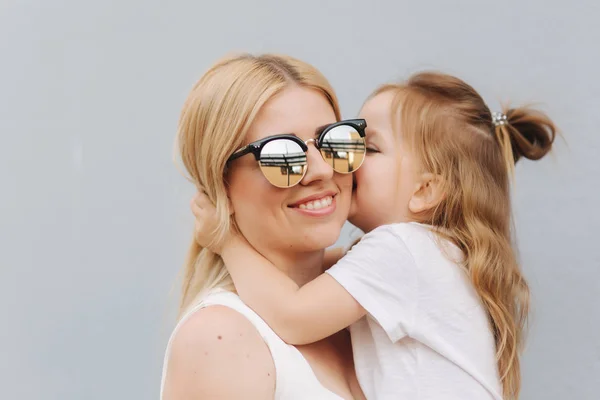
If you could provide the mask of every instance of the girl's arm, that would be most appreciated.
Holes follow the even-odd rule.
[[[360,242],[361,238],[359,238],[354,240],[351,246],[345,248],[343,247],[337,247],[329,249],[326,249],[324,257],[323,266],[323,271],[327,271],[329,269],[334,265],[355,245]]]
[[[257,252],[241,237],[233,235],[222,248],[221,255],[231,275],[238,293],[244,302],[259,314],[284,341],[297,345],[315,342],[343,329],[358,320],[366,314],[365,309],[333,278],[327,274],[322,275],[300,288],[297,284],[284,273],[279,270]]]
[[[345,328],[365,315],[366,311],[359,304],[338,282],[326,273],[301,288],[291,279],[258,253],[242,236],[230,233],[223,243],[219,243],[210,249],[221,255],[232,278],[237,291],[243,301],[260,315],[283,340],[291,344],[302,344],[315,342]],[[204,247],[211,246],[218,223],[214,206],[205,193],[199,192],[190,205],[196,218],[195,225],[196,240]],[[330,260],[339,256],[333,253]]]

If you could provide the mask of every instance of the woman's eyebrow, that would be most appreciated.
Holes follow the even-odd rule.
[[[314,133],[315,137],[318,137],[325,129],[333,124],[334,123],[329,123],[324,125],[323,125],[316,128]],[[294,136],[298,137],[297,133],[291,132],[283,132],[279,133],[274,133],[266,136],[263,138],[269,138],[267,137],[282,135],[282,134]]]
[[[317,138],[325,129],[333,124],[334,123],[329,123],[324,125],[323,125],[316,128],[314,133]],[[285,134],[294,136],[298,137],[298,135],[296,133],[292,132],[285,132],[283,133],[278,133],[270,135],[269,135],[266,137],[274,136],[282,134]]]
[[[315,131],[315,137],[318,137],[325,129],[331,125],[333,124],[331,123],[329,123],[316,128]]]

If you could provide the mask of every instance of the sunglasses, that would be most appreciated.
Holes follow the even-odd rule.
[[[353,119],[338,122],[324,127],[316,139],[311,139],[303,141],[293,134],[283,134],[270,136],[251,143],[234,152],[228,159],[228,163],[247,154],[252,153],[257,161],[264,176],[273,185],[280,188],[293,187],[301,181],[307,172],[307,157],[308,145],[311,141],[319,151],[324,161],[333,168],[335,172],[346,174],[356,171],[361,165],[366,154],[365,135],[366,121],[362,119]]]

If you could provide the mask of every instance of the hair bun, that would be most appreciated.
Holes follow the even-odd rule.
[[[556,136],[557,128],[547,115],[540,111],[526,107],[509,109],[505,112],[507,119],[507,124],[503,125],[507,130],[510,136],[510,140],[515,163],[522,157],[532,160],[539,160],[549,152]]]

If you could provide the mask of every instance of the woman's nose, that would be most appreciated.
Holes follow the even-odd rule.
[[[320,152],[317,148],[313,139],[306,142],[308,147],[307,154],[307,171],[300,184],[307,185],[316,181],[321,181],[330,179],[333,177],[334,171],[332,167],[324,160]]]

